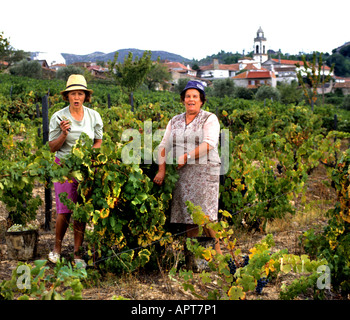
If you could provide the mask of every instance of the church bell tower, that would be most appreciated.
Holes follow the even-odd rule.
[[[258,62],[262,63],[268,60],[267,48],[266,43],[266,39],[264,35],[264,33],[261,27],[260,26],[257,32],[257,37],[254,38],[254,54],[253,56],[255,61]]]

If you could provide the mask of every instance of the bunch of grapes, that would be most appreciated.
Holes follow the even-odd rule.
[[[8,232],[18,232],[32,230],[38,229],[38,227],[34,224],[31,223],[26,225],[25,226],[21,224],[15,224],[10,227],[7,231]]]
[[[249,264],[249,255],[245,255],[244,258],[243,264],[242,267],[244,267]]]
[[[263,289],[266,285],[268,283],[268,279],[264,277],[262,278],[260,278],[257,282],[256,290],[255,288],[257,294],[261,294],[261,293]]]
[[[23,231],[23,225],[19,224],[14,224],[6,231],[10,232],[14,232]]]
[[[234,276],[235,273],[237,269],[236,265],[233,259],[231,257],[228,263],[229,269],[230,269],[230,273]]]

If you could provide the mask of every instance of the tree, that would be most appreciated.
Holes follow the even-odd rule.
[[[175,92],[179,94],[181,93],[186,86],[188,82],[191,79],[187,78],[181,78],[179,79],[177,84],[175,84],[174,89]]]
[[[229,96],[229,97],[234,95],[234,93],[235,85],[233,80],[229,78],[225,78],[227,79],[222,79],[214,80],[213,83],[214,90],[213,91],[214,96],[222,97]]]
[[[2,32],[0,32],[0,56],[4,54],[8,49],[9,51],[10,45],[10,43],[8,39],[4,37],[4,33]]]
[[[254,98],[254,93],[253,89],[249,89],[244,87],[236,87],[235,92],[235,97],[238,98],[242,99],[251,100]]]
[[[350,111],[350,95],[346,95],[343,100],[343,102],[341,106],[343,109],[348,110]]]
[[[131,97],[131,93],[135,91],[144,81],[146,77],[152,66],[151,55],[151,51],[144,51],[143,55],[140,59],[136,56],[134,60],[132,52],[129,52],[128,56],[126,56],[123,63],[118,62],[118,52],[115,53],[114,60],[108,62],[109,71],[111,75],[114,79],[117,85],[119,85],[124,93],[128,94],[129,97]]]
[[[306,97],[313,109],[313,105],[317,100],[317,88],[321,85],[323,85],[330,80],[331,76],[329,75],[334,71],[334,66],[333,64],[330,71],[327,76],[324,75],[322,69],[323,66],[322,53],[319,56],[319,60],[317,63],[316,55],[316,51],[313,54],[312,62],[307,62],[304,55],[302,56],[303,66],[302,70],[300,63],[296,63],[297,71],[297,77]],[[310,86],[311,90],[308,90],[308,86]]]
[[[346,57],[340,53],[333,53],[327,60],[327,64],[330,65],[334,64],[334,71],[337,76],[341,76],[346,77],[350,76],[350,58]]]
[[[271,98],[275,101],[279,101],[280,99],[280,93],[276,88],[265,85],[260,87],[259,88],[256,93],[255,98],[258,100],[271,99]]]
[[[2,63],[1,59],[2,60],[5,62],[4,56],[6,51],[7,51],[10,44],[7,38],[5,38],[3,32],[0,33],[0,72],[4,69],[6,68],[6,64]]]
[[[6,62],[6,64],[2,63],[0,63],[0,72],[5,69],[9,68],[15,64],[17,62],[21,61],[26,58],[29,57],[29,53],[25,52],[22,50],[13,50],[15,49],[11,47],[9,40],[4,36],[3,32],[0,32],[0,61],[5,62]]]
[[[66,67],[64,67],[58,70],[56,74],[56,78],[59,79],[61,79],[67,81],[70,75],[75,74],[79,74],[84,75],[84,70],[81,68],[73,65],[69,65]]]
[[[163,90],[166,85],[171,79],[172,78],[166,66],[157,62],[152,65],[152,66],[146,77],[145,82],[145,83],[149,89],[150,90],[154,90],[157,88],[157,84],[163,87]]]
[[[25,59],[25,60],[20,61],[19,63],[14,66],[10,68],[10,73],[14,75],[19,76],[34,78],[39,79],[42,77],[42,68],[41,64],[37,61],[33,60],[34,61],[29,61]]]
[[[288,105],[289,104],[293,104],[297,105],[301,102],[303,93],[299,88],[298,90],[298,83],[295,81],[291,81],[293,82],[289,84],[284,82],[278,84],[277,90],[278,89],[279,90],[281,98],[281,102],[284,104]]]

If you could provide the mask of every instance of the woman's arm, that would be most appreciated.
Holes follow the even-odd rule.
[[[203,156],[209,153],[210,150],[214,148],[214,147],[205,142],[202,142],[199,146],[187,153],[190,155],[191,159],[198,159]],[[188,161],[188,157],[186,152],[185,154],[179,157],[178,160],[178,164],[177,169],[179,169],[183,167]]]
[[[92,147],[95,148],[100,148],[102,143],[102,139],[94,139],[94,143]]]
[[[56,139],[48,142],[50,149],[51,152],[55,152],[59,150],[60,150],[66,139],[68,134],[68,130],[70,127],[69,121],[64,120],[60,122],[60,127],[62,132],[61,132],[60,136]]]
[[[165,153],[165,149],[164,147],[160,147],[158,153],[158,172],[155,177],[153,181],[157,184],[160,185],[163,183],[165,177],[166,169]]]
[[[208,154],[210,150],[214,149],[218,143],[220,131],[220,125],[218,119],[213,113],[207,120],[203,126],[203,142],[197,147],[193,150],[190,150],[188,153],[192,159],[198,159]],[[188,161],[187,157],[187,153],[178,158],[178,165],[177,169],[179,169],[185,165]]]

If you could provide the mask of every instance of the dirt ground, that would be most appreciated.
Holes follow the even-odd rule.
[[[168,271],[171,267],[163,263],[158,270],[120,275],[108,274],[94,282],[93,286],[83,290],[83,298],[87,300],[108,300],[119,296],[133,300],[180,300],[197,299],[188,291],[184,291],[181,283],[169,279]],[[335,190],[325,183],[328,179],[324,166],[320,166],[311,173],[307,186],[307,203],[312,204],[307,210],[297,198],[295,202],[298,213],[294,216],[268,224],[266,232],[273,234],[276,245],[275,250],[288,248],[289,253],[299,254],[303,252],[298,239],[301,234],[312,226],[320,231],[327,221],[324,213],[333,206],[335,199]],[[12,272],[17,265],[17,261],[8,260],[4,235],[7,213],[4,205],[0,203],[0,281],[10,279]],[[246,299],[277,300],[280,288],[283,283],[289,283],[296,277],[292,273],[278,279],[275,283],[267,284],[260,296],[253,293],[248,293]],[[37,255],[34,259],[45,259],[53,247],[55,234],[55,219],[53,214],[50,232],[40,228]],[[250,248],[264,237],[267,233],[256,232],[234,231],[237,242],[236,247],[247,253]],[[73,251],[73,236],[72,231],[68,230],[64,243],[62,255],[68,259]],[[44,222],[44,204],[38,213],[38,220],[43,226]],[[43,186],[38,185],[35,192],[43,198]],[[336,295],[329,293],[328,299],[339,299]]]

